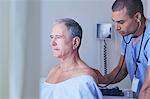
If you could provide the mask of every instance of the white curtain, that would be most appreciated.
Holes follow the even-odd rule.
[[[3,99],[7,98],[5,99],[7,99],[9,95],[8,90],[9,92],[9,70],[8,72],[9,64],[9,36],[8,38],[9,34],[9,29],[8,24],[9,26],[9,19],[8,21],[9,17],[8,18],[9,14],[9,5],[7,5],[8,0],[4,0],[6,1],[0,1],[0,97],[2,99],[1,97],[3,97]]]
[[[40,62],[40,1],[38,0],[35,1],[31,0],[3,0],[5,1],[0,1],[0,99],[38,99],[39,92],[39,88]]]

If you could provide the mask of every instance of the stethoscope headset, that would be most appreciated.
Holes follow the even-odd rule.
[[[104,86],[100,86],[98,87],[104,88],[108,86],[114,81],[115,81],[115,80],[119,74],[123,66],[125,59],[127,49],[127,45],[130,43],[133,38],[137,38],[133,35],[137,33],[137,31],[139,31],[142,24],[140,19],[142,18],[140,17],[141,18],[137,17],[136,19],[138,23],[138,27],[134,33],[132,33],[133,37],[132,35],[131,37],[128,41],[126,40],[125,39],[126,36],[130,36],[129,35],[123,36],[123,41],[124,41],[126,45],[125,46],[125,50],[122,62],[120,67],[118,71],[112,80],[105,85]],[[136,60],[136,61],[135,65],[136,63],[136,68],[134,74],[136,75],[137,70],[138,68],[138,64],[137,63],[141,63],[139,59],[140,57],[142,46],[143,41],[144,37],[144,33],[146,29],[146,26],[145,26],[143,31],[142,38],[139,51],[138,56]]]

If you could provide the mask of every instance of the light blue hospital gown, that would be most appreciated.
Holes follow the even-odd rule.
[[[100,89],[98,88],[95,82],[95,81],[92,76],[86,75],[82,75],[80,76],[74,77],[65,81],[55,84],[52,84],[45,82],[45,79],[42,79],[40,83],[40,99],[103,99],[102,96]]]
[[[143,40],[141,50],[139,59],[140,61],[140,63],[139,63],[135,61],[137,58],[139,54],[140,45],[141,45],[142,36],[139,37],[139,40],[134,46],[133,41],[135,39],[132,39],[130,43],[127,45],[126,54],[126,58],[125,56],[126,62],[128,73],[130,77],[131,81],[132,81],[134,76],[134,72],[136,67],[135,63],[139,64],[138,65],[138,67],[136,77],[137,78],[140,80],[139,83],[137,94],[138,96],[139,94],[139,93],[143,84],[144,84],[144,82],[146,75],[147,65],[150,65],[150,20],[148,20],[146,25],[146,29],[145,31]],[[122,40],[122,52],[124,55],[125,51],[125,47],[126,45],[124,41]],[[125,40],[128,42],[131,37],[131,35],[127,36],[126,35]]]

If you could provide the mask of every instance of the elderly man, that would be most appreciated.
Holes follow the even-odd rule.
[[[78,51],[81,44],[82,34],[82,30],[79,24],[75,21],[73,19],[65,18],[66,19],[61,19],[57,20],[53,27],[51,35],[50,34],[51,40],[51,45],[54,56],[60,60],[60,63],[55,66],[54,67],[54,68],[50,70],[47,78],[43,80],[40,87],[41,93],[41,99],[102,99],[102,95],[98,87],[97,86],[98,81],[98,77],[94,70],[81,60],[80,56]]]

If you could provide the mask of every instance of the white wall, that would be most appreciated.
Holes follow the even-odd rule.
[[[150,0],[147,0],[146,2],[147,6],[146,4],[147,8],[147,15],[146,13],[147,18],[150,18]]]

